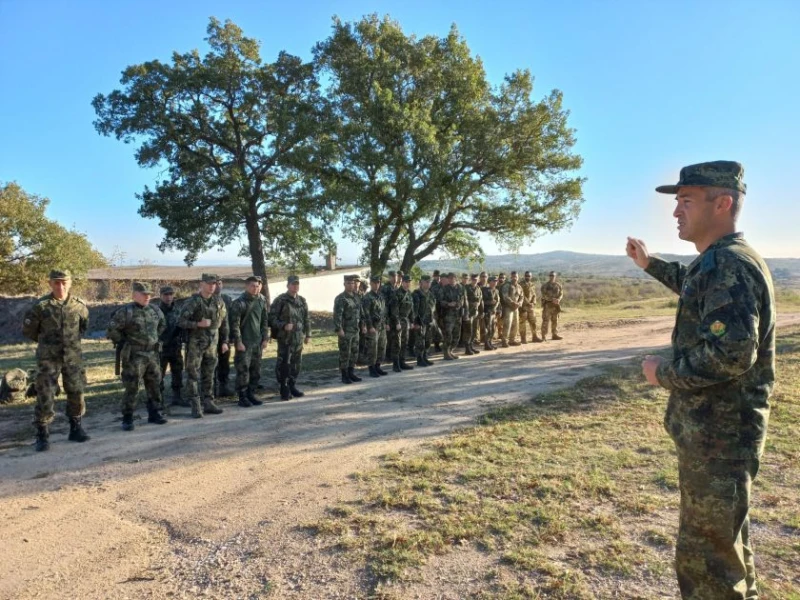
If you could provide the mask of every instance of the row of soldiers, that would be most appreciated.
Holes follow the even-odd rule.
[[[496,277],[483,272],[479,274],[463,274],[460,285],[454,273],[441,274],[438,270],[431,275],[422,275],[417,290],[411,291],[411,277],[400,272],[389,271],[387,283],[377,274],[369,278],[369,292],[357,274],[344,276],[344,291],[335,298],[333,310],[334,326],[339,339],[339,365],[342,382],[348,384],[362,380],[354,374],[357,362],[368,365],[370,376],[375,378],[389,374],[381,368],[384,359],[392,363],[393,372],[401,372],[415,368],[405,362],[406,351],[414,356],[418,367],[431,366],[431,347],[442,352],[444,360],[456,360],[454,349],[461,343],[467,356],[481,352],[475,345],[483,344],[485,350],[494,350],[495,331],[499,330],[501,347],[508,347],[527,343],[527,331],[529,327],[532,342],[544,342],[550,327],[554,341],[562,339],[557,333],[563,287],[557,280],[557,272],[551,271],[547,282],[541,288],[542,318],[542,336],[537,335],[535,309],[537,295],[531,272],[525,271],[522,283],[514,270],[507,281],[503,273]],[[519,333],[522,342],[516,341]]]

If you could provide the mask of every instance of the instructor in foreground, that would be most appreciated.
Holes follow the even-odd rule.
[[[671,390],[664,425],[677,447],[681,498],[679,531],[676,547],[676,571],[682,598],[696,600],[758,599],[752,547],[749,538],[749,509],[752,482],[756,476],[764,447],[769,413],[769,399],[775,381],[775,307],[771,276],[762,258],[735,228],[746,190],[741,164],[729,161],[716,161],[683,167],[677,184],[657,187],[656,192],[676,195],[675,216],[680,239],[694,243],[699,255],[688,267],[650,256],[643,241],[628,237],[626,252],[640,268],[680,295],[670,359],[648,355],[641,366],[648,382]]]

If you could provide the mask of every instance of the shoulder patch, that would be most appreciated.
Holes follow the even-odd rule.
[[[712,323],[709,328],[711,333],[717,337],[723,336],[726,332],[727,328],[725,324],[718,320]]]

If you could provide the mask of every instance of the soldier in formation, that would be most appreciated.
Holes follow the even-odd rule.
[[[217,390],[216,395],[223,397],[228,397],[234,395],[229,385],[231,349],[225,338],[220,330],[217,351],[218,359],[216,372],[215,385]],[[223,293],[223,281],[218,277],[216,284],[214,293],[217,298],[223,302],[228,315],[230,315],[231,303],[232,301],[229,295]],[[229,321],[226,325],[227,331],[231,330]]]
[[[465,343],[465,350],[467,355],[479,354],[480,350],[475,347],[477,335],[480,329],[480,324],[483,314],[483,294],[478,284],[479,274],[472,274],[469,282],[465,287],[467,306],[466,305],[467,327],[463,330],[468,334]]]
[[[542,341],[546,340],[549,327],[552,332],[552,340],[562,340],[563,338],[558,335],[558,325],[561,308],[560,303],[563,296],[563,287],[557,280],[557,274],[554,270],[549,273],[549,280],[543,284],[541,288],[542,298]]]
[[[521,344],[517,341],[518,327],[518,310],[522,304],[522,289],[518,282],[518,275],[516,271],[510,272],[510,278],[503,286],[500,292],[502,307],[503,330],[501,336],[501,343],[502,347],[517,346]]]
[[[280,389],[280,398],[284,401],[305,396],[304,393],[295,386],[302,368],[302,354],[304,346],[311,341],[311,332],[308,307],[305,299],[299,295],[300,282],[299,277],[292,275],[287,278],[287,292],[281,294],[275,298],[270,308],[269,321],[273,336],[277,340],[278,350],[276,365],[276,376]]]
[[[344,291],[334,299],[333,316],[334,328],[338,337],[339,363],[342,383],[349,384],[361,382],[361,378],[356,375],[355,369],[359,348],[359,338],[365,336],[367,331],[360,298],[356,291],[360,278],[356,275],[345,275],[344,280]]]
[[[161,390],[160,339],[166,327],[166,320],[161,310],[154,304],[149,304],[153,292],[149,284],[135,281],[132,285],[132,302],[119,308],[113,315],[108,327],[107,336],[116,346],[121,358],[121,378],[124,388],[124,393],[121,405],[123,431],[132,431],[134,427],[134,415],[140,383],[143,381],[147,396],[148,423],[163,424],[168,422],[160,412],[165,409]]]
[[[441,352],[442,334],[443,326],[440,319],[440,312],[437,310],[437,317],[432,325],[432,337],[431,337],[435,352]],[[434,270],[431,280],[430,291],[437,303],[439,299],[443,285],[444,285],[441,280],[441,274],[439,270]]]
[[[402,275],[394,271],[388,271],[388,281],[381,285],[380,292],[384,300],[384,304],[386,309],[388,329],[386,331],[387,340],[386,347],[386,358],[388,362],[392,362],[394,372],[401,372],[399,364],[401,335],[402,326],[400,321],[398,301],[396,293],[398,287],[397,284]]]
[[[187,396],[192,408],[192,417],[201,418],[206,414],[220,414],[224,410],[215,404],[213,391],[215,371],[217,365],[218,351],[227,352],[229,331],[228,326],[227,310],[223,300],[215,294],[218,278],[215,274],[204,273],[201,278],[199,291],[182,303],[178,319],[178,326],[187,332],[186,370],[187,374]]]
[[[441,289],[438,300],[437,308],[440,312],[440,321],[442,325],[442,349],[445,360],[454,360],[459,358],[453,352],[460,336],[464,298],[456,282],[456,277],[454,273],[447,273],[446,282]]]
[[[369,367],[370,376],[375,378],[389,374],[382,369],[380,359],[386,353],[387,333],[389,328],[387,311],[384,298],[380,292],[381,284],[381,277],[373,274],[370,278],[370,290],[364,297],[362,303],[362,310],[367,332],[365,339],[365,347],[366,361]]]
[[[522,291],[522,300],[519,309],[519,328],[521,341],[522,345],[528,343],[527,331],[529,328],[531,341],[538,343],[543,341],[537,334],[535,311],[536,303],[536,288],[530,271],[525,271],[523,280],[520,284]]]
[[[60,373],[67,398],[66,413],[70,428],[68,440],[78,442],[84,442],[90,439],[82,427],[82,417],[85,412],[84,392],[85,376],[81,348],[81,338],[87,330],[89,314],[85,301],[69,293],[72,283],[71,273],[65,269],[53,269],[49,275],[50,293],[40,298],[26,314],[23,323],[23,335],[37,343],[36,356],[37,363],[36,388],[37,395],[34,413],[34,424],[36,428],[35,450],[40,451],[49,450],[49,426],[54,418],[54,398]]]
[[[178,326],[178,310],[175,303],[175,292],[173,286],[162,286],[160,290],[158,307],[165,316],[166,326],[161,335],[161,351],[160,358],[161,380],[161,393],[163,397],[165,387],[164,380],[168,366],[171,376],[171,388],[172,394],[170,404],[174,406],[189,406],[189,402],[183,399],[181,394],[183,378],[184,364],[182,353],[182,331]]]
[[[255,395],[260,380],[261,362],[263,352],[269,343],[270,335],[268,323],[268,312],[266,300],[260,292],[262,281],[259,276],[250,276],[245,281],[246,287],[244,292],[235,300],[231,302],[229,319],[231,344],[235,347],[234,365],[236,372],[235,384],[238,397],[238,405],[245,408],[264,404]]]
[[[437,299],[431,290],[431,278],[428,274],[421,277],[419,288],[412,293],[412,297],[414,305],[414,318],[417,329],[415,352],[418,366],[423,367],[433,366],[433,362],[428,359],[428,353],[431,345],[436,324]]]
[[[497,277],[492,275],[487,278],[487,285],[482,288],[483,302],[484,311],[483,315],[484,349],[489,350],[497,350],[493,342],[495,335],[496,326],[498,315],[501,310],[501,304],[499,292],[497,289]]]
[[[400,332],[399,355],[393,364],[393,369],[396,373],[405,370],[413,370],[413,366],[407,364],[405,357],[409,341],[410,332],[416,328],[414,313],[414,305],[410,289],[411,279],[410,275],[403,275],[400,287],[396,290],[395,295],[398,313],[399,322],[401,327]]]
[[[502,339],[504,329],[502,293],[506,280],[506,273],[500,272],[497,277],[496,289],[500,295],[500,307],[497,315],[496,326],[497,335],[498,339]]]

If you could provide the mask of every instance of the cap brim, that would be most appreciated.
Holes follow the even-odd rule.
[[[680,186],[676,185],[663,185],[656,188],[655,187],[655,191],[659,193],[670,194],[676,194]]]

